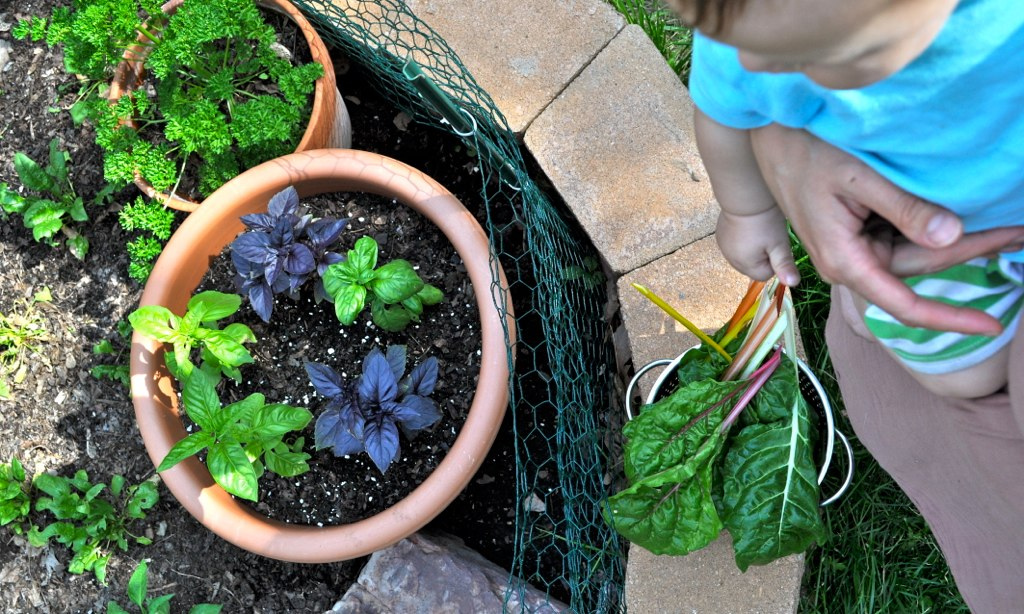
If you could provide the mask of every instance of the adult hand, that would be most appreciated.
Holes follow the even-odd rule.
[[[983,312],[919,298],[898,277],[941,270],[957,263],[1024,243],[1024,227],[1005,228],[964,235],[960,220],[949,211],[900,190],[859,160],[803,131],[772,125],[751,132],[752,145],[765,181],[799,237],[824,281],[842,284],[910,326],[993,336],[1002,330],[998,322]],[[887,220],[902,233],[904,239],[894,244],[865,232],[865,222],[873,212]]]

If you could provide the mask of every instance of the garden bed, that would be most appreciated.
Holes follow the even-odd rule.
[[[67,476],[82,468],[97,482],[121,473],[133,484],[152,476],[152,467],[136,429],[129,394],[123,383],[90,375],[94,366],[127,364],[126,341],[115,331],[137,304],[142,288],[128,277],[125,243],[131,237],[118,226],[117,209],[137,196],[133,186],[115,195],[111,207],[89,209],[90,221],[82,227],[92,247],[84,263],[65,250],[37,243],[15,216],[0,225],[0,314],[25,313],[32,295],[46,287],[53,299],[32,306],[49,335],[27,359],[26,379],[13,387],[11,398],[0,402],[4,417],[0,462],[17,456],[30,472],[51,472]],[[116,553],[110,563],[106,588],[89,575],[70,575],[65,568],[70,553],[62,545],[38,549],[0,529],[0,587],[7,612],[77,612],[102,610],[111,598],[126,604],[125,585],[137,561],[148,557],[151,592],[158,594],[175,593],[174,611],[202,602],[224,603],[226,611],[317,612],[329,609],[362,567],[363,560],[313,566],[281,563],[244,552],[213,535],[190,517],[162,487],[160,501],[135,528],[155,541],[152,545]],[[71,178],[78,193],[87,199],[102,187],[101,159],[90,129],[74,126],[66,110],[74,101],[76,80],[64,74],[60,53],[43,45],[12,41],[7,26],[20,17],[48,14],[55,1],[31,0],[0,14],[0,42],[10,43],[11,64],[0,76],[0,182],[19,185],[11,160],[18,150],[37,160],[45,160],[49,140],[56,136],[71,158]],[[395,157],[426,172],[455,193],[471,211],[479,208],[479,178],[475,160],[458,140],[430,128],[411,124],[367,86],[369,77],[339,57],[334,59],[340,88],[353,118],[353,146]],[[510,566],[514,538],[516,463],[512,448],[511,420],[507,420],[493,451],[465,493],[432,526],[454,533],[499,565]],[[121,353],[115,355],[94,354],[93,348],[106,339]],[[556,560],[547,569],[554,578],[562,572]],[[392,224],[386,221],[371,233],[385,232]],[[380,214],[362,215],[375,225]],[[461,363],[462,356],[450,356],[450,365]]]

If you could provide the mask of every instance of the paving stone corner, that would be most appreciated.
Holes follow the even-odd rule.
[[[692,127],[694,108],[687,90],[640,28],[632,25],[623,29],[527,130],[524,142],[614,273],[621,275],[713,232],[717,211],[710,184],[696,148]]]
[[[716,542],[702,550],[683,557],[655,555],[640,547],[632,546],[629,551],[625,592],[628,612],[663,612],[670,603],[673,611],[700,614],[792,614],[796,612],[804,564],[803,555],[786,557],[768,565],[752,567],[742,574],[735,565],[729,534],[723,534]],[[713,332],[727,322],[750,280],[731,268],[720,253],[714,238],[710,235],[620,277],[617,282],[617,291],[634,364],[637,369],[654,360],[675,357],[697,343],[697,338],[633,288],[632,283],[643,285],[664,299],[704,331]],[[641,380],[639,388],[645,398],[659,369]]]
[[[521,135],[527,127],[558,94],[625,25],[625,20],[607,1],[597,0],[510,2],[499,0],[406,0],[408,8],[442,36],[457,54],[478,84],[487,92],[501,111],[513,132]]]

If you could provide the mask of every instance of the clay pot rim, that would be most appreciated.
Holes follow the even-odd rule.
[[[261,6],[288,16],[299,28],[310,50],[312,60],[320,63],[324,69],[324,75],[315,81],[312,105],[308,124],[294,152],[328,146],[321,135],[328,133],[322,124],[341,119],[332,117],[337,106],[338,93],[333,64],[325,44],[312,25],[298,9],[288,0],[255,0]],[[144,80],[144,63],[149,50],[148,39],[140,33],[136,44],[126,49],[112,79],[107,97],[109,101],[116,102],[123,94],[135,90]],[[186,196],[157,191],[140,173],[136,172],[134,183],[147,197],[158,201],[174,209],[190,213],[196,210],[202,203]],[[170,0],[161,6],[164,13],[173,14],[185,0]],[[128,125],[135,127],[134,121],[128,121]]]
[[[322,527],[281,523],[267,518],[231,496],[214,483],[204,465],[192,457],[160,475],[170,491],[189,512],[212,531],[238,547],[272,558],[294,562],[319,563],[357,558],[384,548],[415,532],[439,514],[464,489],[482,463],[500,427],[508,403],[509,349],[515,342],[515,323],[505,275],[492,257],[486,234],[470,213],[448,191],[423,173],[385,156],[357,150],[330,149],[294,153],[256,166],[228,182],[207,199],[206,205],[188,217],[168,243],[155,266],[139,305],[161,304],[180,314],[214,257],[244,228],[237,216],[255,210],[244,207],[247,201],[266,203],[270,196],[288,185],[294,185],[301,196],[338,191],[366,191],[393,198],[427,217],[449,238],[467,267],[480,313],[482,351],[480,375],[468,417],[449,452],[430,476],[404,499],[380,513],[351,524]],[[131,387],[137,422],[152,462],[157,466],[171,446],[185,434],[177,409],[172,380],[163,366],[161,344],[135,333],[131,351]],[[253,195],[245,199],[235,196],[239,192]],[[504,319],[495,304],[508,311]]]

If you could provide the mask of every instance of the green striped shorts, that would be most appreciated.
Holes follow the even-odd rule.
[[[905,280],[917,295],[959,306],[967,306],[987,312],[1003,324],[1004,330],[999,336],[991,337],[939,331],[906,326],[875,305],[869,305],[864,316],[867,328],[907,366],[914,371],[930,374],[948,373],[964,369],[980,363],[992,356],[1010,342],[1017,328],[1024,299],[1024,264],[1003,259],[977,258],[937,273],[913,277]]]

